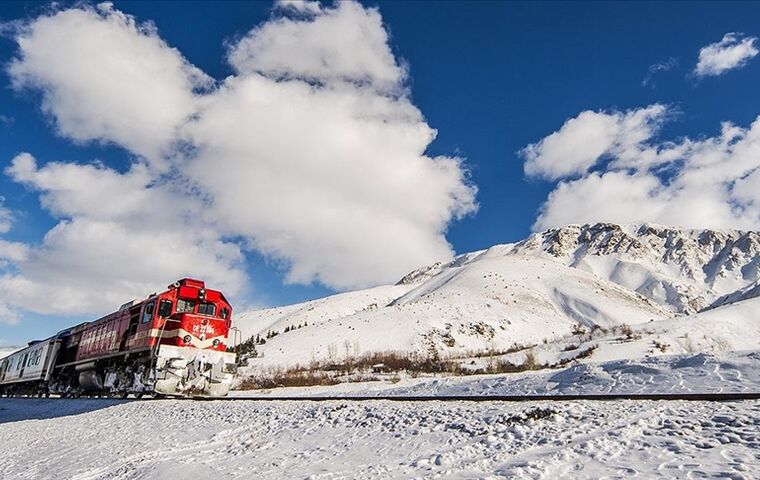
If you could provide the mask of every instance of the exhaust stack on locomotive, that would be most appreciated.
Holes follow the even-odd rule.
[[[126,303],[118,310],[95,321],[81,324],[62,331],[48,339],[36,342],[0,361],[0,394],[57,394],[68,396],[109,394],[141,396],[146,393],[185,396],[225,396],[230,390],[236,367],[236,355],[227,351],[227,339],[231,326],[232,307],[220,291],[207,289],[203,281],[185,278],[167,287],[166,291],[151,295],[144,300]]]

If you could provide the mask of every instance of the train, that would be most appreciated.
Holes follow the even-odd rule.
[[[206,288],[204,281],[185,277],[168,286],[165,291],[126,303],[116,311],[91,322],[85,322],[63,330],[47,339],[31,342],[25,347],[0,360],[0,395],[11,396],[25,395],[70,397],[91,396],[140,397],[144,395],[182,397],[223,397],[229,393],[237,368],[236,355],[227,344],[232,329],[232,307],[221,291]]]

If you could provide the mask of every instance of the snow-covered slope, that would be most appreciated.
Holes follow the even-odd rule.
[[[235,321],[246,334],[276,332],[280,334],[257,347],[262,356],[252,362],[255,367],[283,367],[320,361],[339,361],[345,357],[380,351],[400,351],[447,357],[508,350],[520,345],[561,345],[563,340],[600,327],[607,330],[618,326],[648,324],[666,336],[667,331],[700,334],[702,339],[689,338],[689,349],[714,350],[719,342],[726,350],[745,348],[741,334],[716,340],[719,331],[748,327],[754,302],[735,302],[757,297],[760,274],[760,236],[756,232],[683,230],[653,225],[618,226],[609,223],[547,230],[518,243],[494,246],[486,250],[464,254],[447,264],[437,263],[409,273],[396,285],[342,294],[293,306],[243,313]],[[610,347],[618,354],[606,353],[604,344],[594,355],[603,358],[631,358],[648,353],[654,340],[649,338],[647,348]],[[669,337],[661,340],[675,351],[681,343]],[[685,315],[712,308],[714,313],[706,311],[683,322]],[[309,326],[285,332],[285,328],[305,324]]]
[[[731,230],[691,230],[652,225],[621,226],[607,223],[592,225],[572,225],[535,234],[514,246],[507,254],[531,254],[551,257],[569,266],[587,271],[642,294],[681,313],[692,313],[708,307],[720,297],[745,289],[760,280],[760,233]]]
[[[339,294],[303,303],[280,307],[244,312],[235,316],[235,326],[241,330],[244,338],[269,331],[282,331],[287,327],[293,327],[304,324],[316,325],[324,321],[337,319],[363,311],[376,309],[387,305],[413,288],[413,284],[401,284],[395,285],[381,286],[373,288]]]

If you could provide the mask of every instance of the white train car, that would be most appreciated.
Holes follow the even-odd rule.
[[[24,348],[0,360],[0,393],[10,393],[16,390],[15,384],[24,385],[24,393],[35,393],[27,390],[38,383],[46,382],[50,379],[61,342],[56,336],[49,339],[30,343],[28,347]]]

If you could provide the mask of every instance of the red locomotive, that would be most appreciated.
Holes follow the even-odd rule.
[[[46,340],[30,342],[29,346],[0,360],[0,394],[55,394],[70,396],[112,394],[123,397],[132,394],[139,397],[146,393],[185,396],[225,396],[229,391],[236,368],[235,354],[227,352],[227,338],[231,328],[232,307],[220,291],[207,289],[202,281],[186,278],[167,287],[166,291],[122,305],[118,310],[99,319],[66,329]]]

